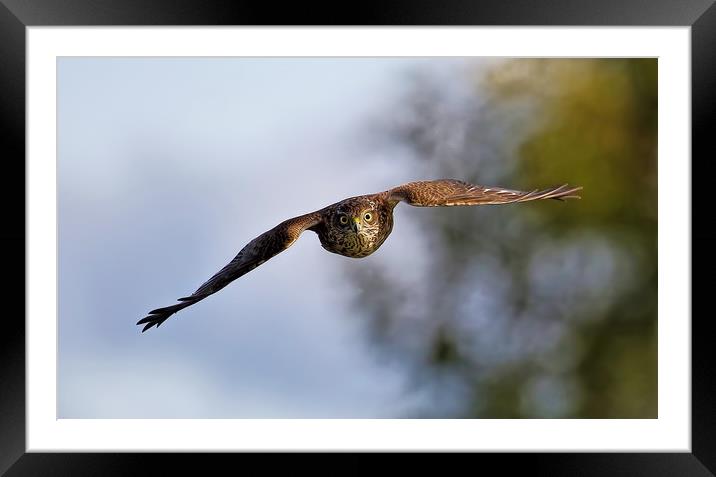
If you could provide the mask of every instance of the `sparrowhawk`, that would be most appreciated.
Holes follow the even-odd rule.
[[[292,245],[303,231],[310,230],[317,234],[321,244],[327,251],[353,258],[363,258],[375,252],[389,236],[393,227],[393,209],[401,201],[413,206],[424,207],[505,204],[544,199],[555,199],[580,198],[575,194],[581,187],[562,186],[527,192],[474,185],[459,180],[446,179],[440,180],[411,182],[380,193],[348,198],[316,211],[287,220],[250,241],[229,263],[198,288],[192,295],[178,299],[179,303],[150,311],[146,317],[138,321],[137,325],[144,325],[143,332],[155,325],[159,326],[173,314],[204,299],[220,290],[233,281],[249,272]]]

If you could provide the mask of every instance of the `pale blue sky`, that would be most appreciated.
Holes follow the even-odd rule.
[[[409,152],[375,137],[374,124],[399,103],[406,74],[418,67],[456,78],[461,59],[415,59],[59,58],[58,69],[59,341],[58,418],[90,418],[397,417],[426,405],[425,397],[407,385],[404,371],[376,356],[367,340],[349,282],[340,279],[354,267],[377,260],[387,267],[419,267],[426,244],[413,238],[409,212],[397,211],[394,234],[377,253],[361,261],[323,252],[315,235],[307,232],[293,247],[208,299],[177,314],[161,327],[142,334],[135,323],[149,311],[188,294],[230,260],[248,241],[287,218],[314,210],[349,196],[375,192],[421,177],[426,172],[407,168]]]

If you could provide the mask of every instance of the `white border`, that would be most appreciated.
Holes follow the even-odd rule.
[[[423,28],[86,28],[31,27],[27,31],[27,82],[28,104],[27,141],[27,451],[116,450],[176,450],[225,451],[245,449],[349,449],[531,451],[556,450],[679,451],[690,452],[690,243],[690,29],[686,27],[654,28],[499,27]],[[659,319],[658,420],[152,420],[56,420],[56,152],[56,56],[486,56],[659,57],[659,255]]]

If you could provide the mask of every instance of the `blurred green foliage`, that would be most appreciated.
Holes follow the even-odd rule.
[[[565,183],[583,186],[582,201],[548,201],[505,206],[398,211],[399,220],[415,220],[429,244],[430,256],[424,269],[409,271],[420,280],[402,283],[374,264],[353,275],[362,303],[372,303],[368,316],[372,341],[386,354],[410,368],[416,387],[432,394],[432,404],[419,412],[417,417],[534,418],[657,418],[657,59],[516,59],[465,69],[459,83],[467,86],[458,94],[445,78],[417,72],[405,97],[387,124],[391,138],[409,150],[420,178],[454,177],[478,183],[526,190]]]

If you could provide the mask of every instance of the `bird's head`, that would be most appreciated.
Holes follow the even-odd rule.
[[[362,234],[368,234],[380,227],[380,215],[375,204],[369,201],[357,201],[338,208],[334,216],[334,224],[347,233]]]

